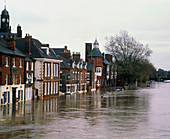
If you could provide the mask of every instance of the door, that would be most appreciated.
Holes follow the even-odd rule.
[[[6,102],[7,92],[4,92],[4,105]]]
[[[8,103],[10,103],[10,92],[8,92]]]
[[[12,103],[16,103],[16,88],[12,88]]]

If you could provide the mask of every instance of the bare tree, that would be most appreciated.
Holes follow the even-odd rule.
[[[106,37],[106,42],[105,47],[106,51],[112,55],[115,61],[115,63],[119,69],[119,70],[124,77],[125,80],[128,84],[136,81],[137,76],[139,75],[138,72],[140,72],[140,68],[141,69],[139,65],[144,61],[148,60],[148,58],[152,52],[148,47],[148,45],[144,45],[137,41],[132,37],[130,36],[128,32],[124,31],[122,31],[121,30],[120,35],[110,36],[111,37]]]

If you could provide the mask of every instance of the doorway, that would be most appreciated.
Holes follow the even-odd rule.
[[[16,103],[16,88],[12,88],[12,102],[13,104]]]

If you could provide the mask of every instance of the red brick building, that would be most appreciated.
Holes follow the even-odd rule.
[[[0,40],[0,94],[1,104],[5,104],[14,103],[22,101],[24,101],[24,91],[25,87],[24,80],[24,60],[26,56],[20,51],[15,47],[15,41],[12,35],[10,37],[8,40],[8,41],[2,38]]]
[[[89,48],[86,45],[86,55],[89,55],[87,56],[86,56],[88,60],[88,64],[89,63],[93,64],[94,70],[92,74],[89,73],[91,72],[87,73],[91,75],[94,73],[94,76],[90,76],[92,77],[91,79],[93,80],[94,79],[93,83],[94,82],[96,83],[95,87],[96,85],[96,88],[101,88],[102,86],[103,74],[102,76],[103,66],[103,56],[99,48],[99,44],[97,40],[97,38],[93,44],[93,49]]]
[[[62,59],[63,61],[61,64],[60,79],[61,77],[60,87],[60,91],[67,94],[79,92],[86,92],[87,90],[87,63],[83,61],[82,61],[80,57],[81,57],[79,52],[74,52],[72,56],[71,55],[70,50],[67,49],[67,46],[63,47],[65,48],[53,48],[54,53],[55,51],[56,56],[60,57],[61,61]]]
[[[60,64],[62,61],[57,58],[51,49],[48,44],[43,44],[38,40],[31,37],[33,36],[27,35],[23,38],[17,39],[17,46],[19,50],[20,50],[32,59],[33,61],[26,61],[26,86],[28,88],[30,84],[31,88],[32,86],[33,93],[33,97],[45,98],[54,97],[59,95],[60,71]],[[29,90],[28,89],[28,94],[29,94]],[[35,61],[35,65],[34,63]]]

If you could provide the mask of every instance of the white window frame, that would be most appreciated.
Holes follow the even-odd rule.
[[[48,63],[48,78],[50,75],[50,63]]]
[[[22,68],[22,59],[19,59],[19,67]]]
[[[51,76],[53,76],[53,64],[51,62]]]
[[[19,80],[20,85],[22,82],[22,75],[20,73]]]
[[[8,85],[8,74],[5,74],[5,85]]]
[[[53,64],[54,68],[54,76],[56,76],[56,68],[55,64]]]
[[[27,72],[26,75],[27,79],[26,77],[26,83],[28,83],[28,79],[29,75]]]
[[[52,90],[53,92],[53,85],[51,81],[51,94],[53,94]]]
[[[45,83],[44,90],[44,95],[47,95],[47,83]]]
[[[50,93],[50,82],[48,82],[48,90],[47,95],[51,94]]]
[[[58,78],[58,64],[56,64],[56,75]]]
[[[28,72],[29,68],[29,62],[26,62],[26,69]]]
[[[33,83],[33,73],[31,73],[32,79],[31,78],[31,83]]]
[[[15,74],[13,74],[13,85],[15,85]]]
[[[34,63],[32,61],[31,63],[31,71],[33,71],[34,67]]]
[[[8,62],[8,57],[5,58],[5,64],[6,62],[5,66],[8,67],[9,67]]]
[[[56,90],[56,82],[54,82],[53,87],[53,94],[57,93],[55,92]]]
[[[13,58],[13,67],[15,67],[15,58]]]
[[[44,66],[45,73],[45,77],[47,77],[47,63],[45,63],[45,68]]]
[[[58,82],[56,82],[56,95],[58,92]]]

